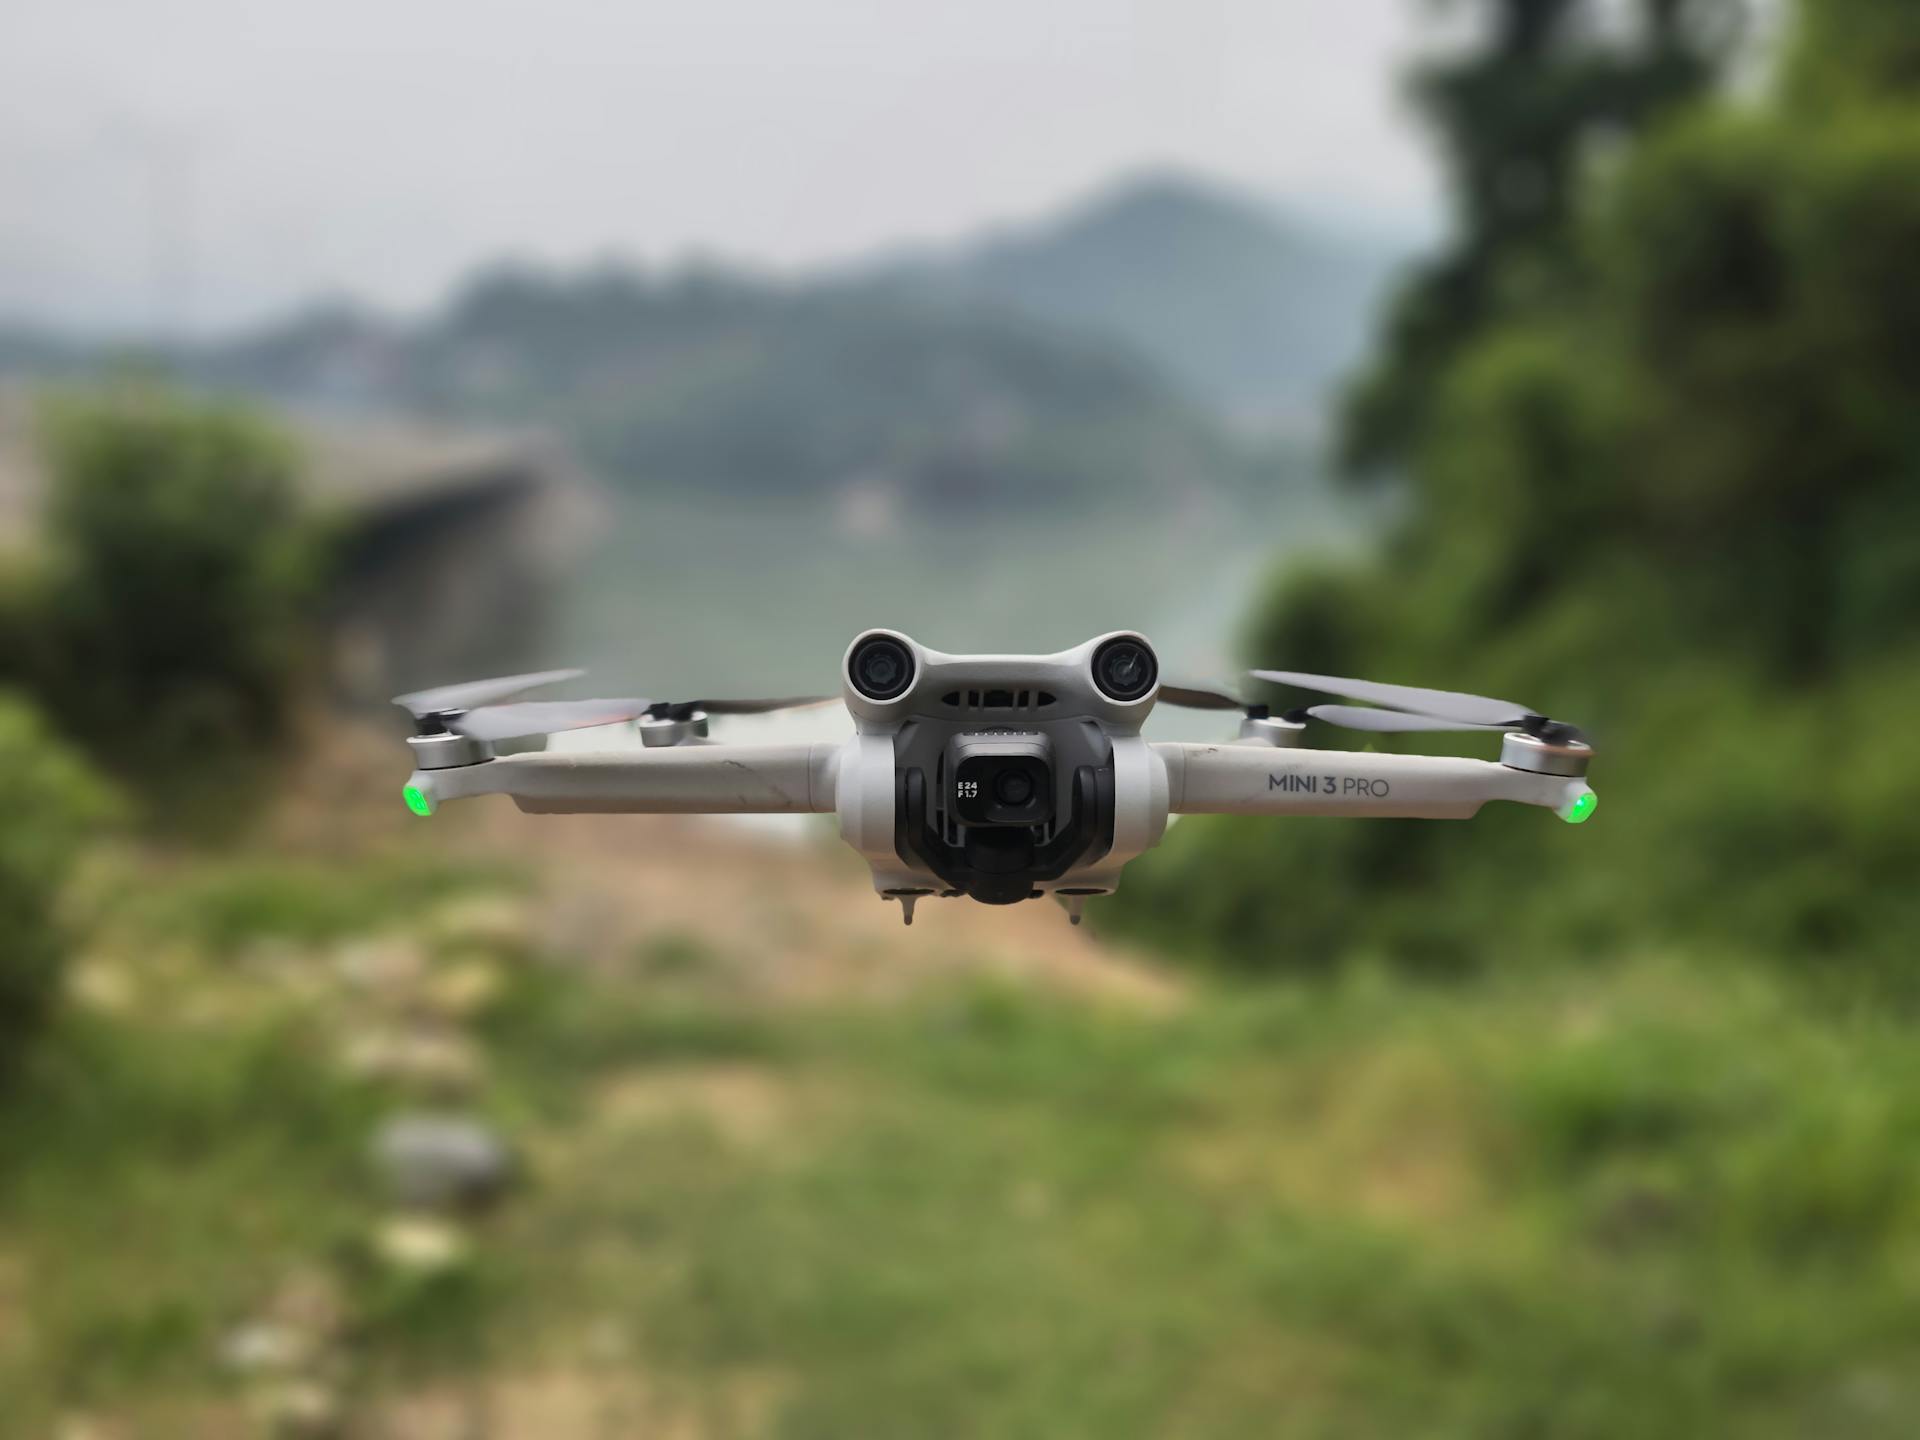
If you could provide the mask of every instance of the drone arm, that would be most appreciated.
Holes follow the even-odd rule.
[[[1167,771],[1170,808],[1176,814],[1271,814],[1449,819],[1471,818],[1487,801],[1506,801],[1550,808],[1563,819],[1583,819],[1591,807],[1585,779],[1536,773],[1501,764],[1464,758],[1308,750],[1281,750],[1263,746],[1162,743],[1152,747]]]
[[[516,754],[456,768],[416,772],[409,782],[432,803],[488,793],[510,795],[521,810],[534,813],[813,813],[834,810],[833,773],[838,746],[821,744],[755,745],[717,744],[599,752],[551,752]]]

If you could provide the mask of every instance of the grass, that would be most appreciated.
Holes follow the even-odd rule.
[[[963,983],[891,1008],[776,1010],[701,977],[728,968],[698,937],[671,935],[616,974],[524,963],[478,1030],[494,1060],[482,1103],[525,1147],[530,1183],[474,1235],[479,1260],[448,1283],[409,1287],[365,1263],[364,1136],[392,1099],[327,1067],[316,1014],[240,1006],[209,1028],[131,1014],[72,1018],[0,1112],[0,1289],[33,1298],[0,1327],[0,1433],[39,1434],[76,1409],[137,1416],[222,1390],[217,1341],[289,1264],[322,1264],[348,1289],[364,1385],[403,1388],[468,1367],[645,1376],[651,1405],[700,1435],[1127,1436],[1907,1436],[1920,1426],[1920,1050],[1901,1021],[1818,1001],[1780,970],[1666,957],[1436,985],[1362,971],[1319,982],[1203,988],[1177,1013],[1152,1017],[1005,986]],[[354,927],[244,870],[169,893],[220,896],[195,942],[238,953],[262,935],[338,938]],[[370,883],[358,924],[387,928],[408,918]],[[213,959],[191,984],[230,985],[234,966]]]
[[[303,1053],[297,1037],[277,1026],[233,1034],[153,1035],[131,1027],[74,1021],[40,1054],[0,1116],[0,1252],[15,1270],[16,1298],[31,1297],[0,1334],[0,1388],[8,1398],[0,1433],[48,1433],[47,1419],[62,1408],[114,1404],[130,1395],[204,1383],[222,1331],[238,1321],[291,1263],[336,1249],[351,1235],[361,1210],[354,1197],[371,1097],[333,1081]]]
[[[904,1017],[821,1026],[783,1065],[795,1106],[765,1142],[744,1147],[697,1123],[605,1133],[600,1158],[526,1216],[528,1248],[546,1255],[567,1234],[597,1236],[592,1269],[560,1279],[556,1295],[629,1309],[658,1363],[714,1385],[741,1367],[786,1378],[778,1433],[789,1435],[1587,1435],[1908,1433],[1920,1412],[1920,1171],[1911,1142],[1920,1114],[1920,1080],[1899,1030],[1810,1020],[1766,986],[1650,965],[1618,973],[1436,992],[1400,983],[1216,995],[1172,1023],[1103,1017],[1002,992],[958,995]]]

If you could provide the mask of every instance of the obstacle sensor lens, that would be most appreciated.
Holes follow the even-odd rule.
[[[1143,698],[1152,690],[1157,680],[1157,663],[1152,651],[1141,641],[1126,636],[1105,642],[1093,657],[1093,677],[1100,690],[1115,701],[1129,703]]]
[[[912,653],[900,642],[887,636],[877,636],[861,644],[850,659],[849,670],[854,687],[864,696],[877,701],[896,699],[910,687],[914,672]]]

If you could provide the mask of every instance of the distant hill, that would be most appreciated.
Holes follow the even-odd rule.
[[[1272,477],[1280,457],[1252,454],[1156,369],[1120,345],[1012,314],[941,306],[875,289],[780,285],[743,275],[705,271],[655,276],[617,266],[566,275],[504,268],[474,280],[433,317],[406,325],[335,304],[235,341],[165,355],[174,372],[199,385],[336,411],[395,411],[457,422],[539,426],[558,432],[610,479],[637,487],[692,486],[735,493],[854,492],[953,505],[1148,496],[1171,500]]]
[[[27,374],[47,378],[57,378],[83,368],[88,363],[88,351],[84,346],[37,328],[0,326],[0,376]]]
[[[1378,298],[1400,254],[1383,241],[1360,240],[1291,220],[1244,193],[1183,174],[1160,174],[1115,184],[1061,217],[935,253],[883,260],[846,276],[850,281],[961,304],[985,304],[1121,341],[1158,365],[1196,395],[1239,418],[1298,422],[1319,414],[1329,390],[1363,352]]]
[[[1356,350],[1381,267],[1283,227],[1256,204],[1195,182],[1165,178],[1118,188],[1053,225],[1006,233],[938,255],[898,258],[788,282],[712,268],[659,273],[613,264],[568,273],[505,268],[478,276],[433,314],[405,322],[332,301],[237,339],[139,354],[191,383],[322,411],[411,415],[466,424],[536,425],[556,431],[609,478],[634,487],[693,486],[735,493],[850,493],[954,504],[1184,496],[1302,476],[1308,467],[1291,443],[1251,439],[1221,415],[1293,422],[1313,413],[1320,393]],[[0,372],[60,374],[109,358],[41,335],[0,336]]]

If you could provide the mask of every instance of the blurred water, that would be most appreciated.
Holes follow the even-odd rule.
[[[1167,673],[1199,677],[1225,673],[1236,653],[1235,634],[1258,579],[1284,555],[1358,542],[1363,521],[1324,491],[1195,504],[1175,513],[1111,507],[1090,514],[1067,511],[870,517],[839,506],[794,501],[708,502],[685,496],[616,498],[582,561],[557,627],[554,660],[588,665],[606,692],[667,696],[831,692],[843,649],[863,628],[886,624],[944,651],[1044,652],[1064,648],[1111,629],[1136,628],[1155,641]]]
[[[591,543],[561,609],[553,663],[580,663],[592,670],[591,692],[673,698],[712,695],[834,693],[841,655],[853,637],[868,626],[887,624],[943,651],[1045,652],[1066,648],[1107,630],[1133,627],[1156,643],[1166,674],[1204,680],[1232,673],[1237,633],[1258,582],[1287,557],[1360,543],[1368,531],[1363,515],[1322,490],[1189,507],[1175,515],[1111,508],[1101,512],[907,516],[877,524],[841,508],[789,501],[745,504],[643,496],[616,497]],[[715,722],[715,738],[743,742],[838,740],[851,732],[851,719],[838,704],[762,717],[734,717]],[[1161,708],[1147,732],[1160,739],[1228,737],[1234,731],[1230,718]],[[550,750],[594,750],[638,745],[633,729],[620,725],[554,736]],[[714,823],[796,838],[811,833],[806,816],[717,817]]]

